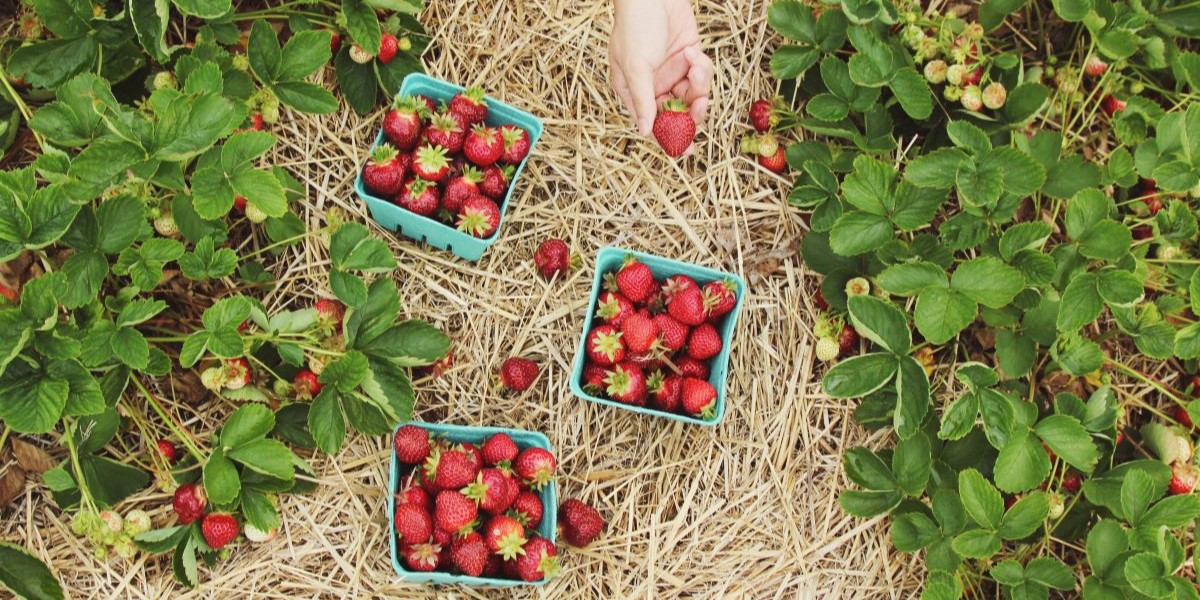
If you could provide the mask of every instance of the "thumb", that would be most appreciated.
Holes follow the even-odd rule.
[[[636,115],[639,132],[643,135],[650,135],[652,128],[652,124],[657,113],[657,105],[654,91],[653,72],[648,63],[638,62],[629,66],[625,73]]]

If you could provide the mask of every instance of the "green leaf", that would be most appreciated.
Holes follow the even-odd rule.
[[[272,173],[268,171],[255,169],[247,169],[235,172],[229,180],[229,184],[234,193],[247,199],[247,203],[258,208],[271,217],[279,217],[287,212],[287,202],[282,186]]]
[[[995,555],[1001,548],[1001,539],[996,533],[986,530],[970,530],[956,536],[952,543],[953,550],[964,558],[985,558]]]
[[[1034,428],[1035,433],[1062,459],[1072,466],[1085,473],[1089,473],[1094,469],[1099,458],[1099,452],[1087,431],[1079,421],[1067,415],[1051,415],[1040,421]]]
[[[911,512],[896,516],[892,521],[890,528],[890,535],[893,545],[898,550],[902,552],[915,552],[940,539],[941,535],[935,523],[925,514],[917,512]]]
[[[1103,260],[1114,261],[1118,260],[1128,252],[1132,243],[1132,234],[1128,227],[1111,220],[1105,220],[1098,223],[1078,238],[1080,254],[1092,258]]]
[[[328,114],[337,110],[338,104],[336,97],[328,90],[321,86],[306,82],[281,82],[274,85],[272,89],[281,102],[299,111],[312,114]]]
[[[166,309],[167,305],[164,301],[152,299],[135,299],[130,302],[120,310],[115,322],[118,327],[135,325],[143,323]]]
[[[975,523],[987,528],[994,529],[1000,526],[1004,513],[1003,501],[998,491],[975,468],[963,470],[959,475],[958,483],[959,495],[967,513]]]
[[[1086,545],[1088,564],[1096,575],[1107,578],[1109,569],[1116,561],[1119,555],[1127,549],[1128,545],[1126,534],[1119,522],[1108,519],[1101,519],[1093,525],[1088,533]]]
[[[197,243],[194,251],[186,254],[179,259],[179,264],[183,275],[190,279],[199,281],[224,277],[231,275],[237,267],[238,261],[237,254],[230,248],[215,249],[215,244],[212,237],[206,237]]]
[[[270,531],[278,527],[281,522],[279,515],[270,498],[265,494],[249,489],[243,489],[241,496],[242,513],[247,523],[262,531]]]
[[[1018,10],[1026,4],[1028,0],[987,0],[979,7],[979,20],[986,31],[991,31],[1000,25],[1008,15]]]
[[[1044,492],[1036,491],[1022,497],[1005,513],[998,529],[999,535],[1006,540],[1016,540],[1024,538],[1034,533],[1044,522],[1049,511],[1049,501]]]
[[[863,518],[870,518],[889,512],[897,506],[902,499],[902,495],[897,491],[881,492],[867,492],[855,490],[844,490],[839,494],[838,501],[843,511],[850,515]]]
[[[379,86],[376,80],[376,75],[371,64],[359,64],[349,57],[349,45],[344,44],[333,61],[338,88],[349,105],[359,114],[366,114],[374,109],[379,93]]]
[[[368,343],[358,348],[369,355],[382,357],[401,367],[424,366],[431,364],[446,355],[450,344],[449,338],[435,327],[423,321],[409,320],[397,324],[386,330]]]
[[[905,67],[896,71],[889,85],[904,111],[912,118],[918,120],[924,120],[932,114],[933,100],[928,83],[923,76],[911,67]]]
[[[345,18],[346,27],[353,41],[358,44],[371,55],[375,55],[379,52],[381,40],[381,33],[380,24],[374,10],[362,0],[342,0],[342,13]]]
[[[231,135],[223,144],[220,151],[221,168],[227,173],[231,173],[250,165],[253,160],[261,156],[273,147],[276,141],[276,137],[268,132],[256,131],[243,131]]]
[[[962,263],[953,274],[950,285],[952,289],[969,297],[980,304],[993,308],[1003,308],[1024,288],[1024,279],[1020,272],[993,257],[981,257]]]
[[[62,414],[67,403],[69,388],[69,383],[65,380],[48,377],[44,374],[34,372],[22,363],[17,363],[24,368],[9,369],[0,380],[0,397],[7,399],[0,403],[0,418],[15,431],[22,433],[39,434],[49,432],[54,428]]]
[[[1051,464],[1048,456],[1038,440],[1026,430],[1009,438],[997,457],[994,470],[997,487],[1008,493],[1019,493],[1036,487],[1049,475]]]
[[[889,199],[896,174],[895,170],[890,166],[865,155],[860,155],[854,159],[854,171],[845,178],[842,187],[843,198],[848,203],[863,211],[875,215],[885,215],[889,213]]]
[[[230,0],[171,0],[180,10],[181,12],[205,19],[213,19],[223,16],[231,10],[231,4]]]
[[[1107,304],[1111,306],[1121,306],[1126,307],[1131,306],[1142,300],[1144,296],[1144,288],[1143,283],[1137,276],[1130,272],[1114,268],[1106,268],[1099,272],[1097,283],[1097,291]]]
[[[930,405],[929,380],[923,366],[913,358],[908,356],[900,358],[900,368],[896,378],[897,406],[894,417],[894,425],[897,435],[902,439],[908,439],[917,433],[923,425]]]
[[[256,19],[252,26],[247,48],[247,56],[251,69],[261,82],[271,83],[277,80],[282,66],[282,53],[278,40],[277,34],[265,19]]]
[[[1043,556],[1033,559],[1025,567],[1025,577],[1029,580],[1059,590],[1072,590],[1077,583],[1075,573],[1057,558]]]
[[[928,289],[921,293],[918,299],[914,313],[915,326],[930,343],[941,344],[952,338],[974,321],[977,314],[977,306],[974,301],[963,294],[950,289],[938,287]]]
[[[136,370],[145,370],[149,364],[149,344],[141,332],[131,327],[119,327],[114,331],[110,341],[113,353],[121,362]]]
[[[871,296],[855,296],[847,300],[850,318],[859,334],[895,354],[899,355],[906,354],[911,344],[911,336],[904,313],[890,302]]]
[[[228,457],[259,473],[283,480],[291,480],[294,476],[292,453],[287,447],[277,440],[259,438],[236,447],[228,452]]]
[[[105,457],[87,455],[80,457],[80,466],[87,485],[98,505],[105,507],[116,505],[130,496],[146,488],[149,482],[149,477],[147,473],[135,467],[127,465]]]
[[[1162,492],[1157,488],[1149,475],[1139,470],[1131,470],[1125,476],[1120,488],[1120,507],[1124,518],[1131,524],[1136,526],[1140,524],[1143,517],[1153,501],[1160,497]]]
[[[335,267],[346,270],[355,270],[367,272],[386,272],[396,267],[395,257],[389,247],[382,240],[372,237],[365,227],[356,223],[348,223],[338,228],[333,235],[330,242],[330,257]]]
[[[1046,179],[1045,169],[1033,158],[1021,151],[1011,147],[1002,147],[989,152],[985,159],[990,163],[994,163],[1001,167],[1004,190],[1007,195],[1026,196],[1031,195],[1039,190],[1043,185]]]
[[[331,454],[335,453],[340,449],[345,436],[345,422],[335,388],[329,387],[324,389],[314,400],[310,408],[308,416],[308,424],[310,432],[317,445],[324,453]]]
[[[898,483],[892,471],[879,455],[864,447],[853,447],[842,455],[842,459],[844,470],[850,480],[869,491],[892,491],[898,489]]]
[[[174,549],[184,537],[190,533],[191,527],[179,525],[162,529],[152,530],[135,536],[134,541],[140,549],[154,554],[161,553]]]
[[[1103,300],[1097,288],[1098,277],[1091,273],[1083,273],[1073,278],[1064,291],[1062,301],[1059,306],[1056,326],[1059,331],[1074,331],[1089,323],[1093,322],[1100,314],[1103,309]]]
[[[922,261],[910,263],[902,263],[894,265],[886,269],[877,276],[876,280],[884,289],[893,294],[903,296],[912,296],[929,287],[946,287],[948,284],[945,270],[934,264]]]
[[[46,565],[23,548],[0,540],[0,585],[24,600],[61,600],[64,596],[58,580]]]
[[[947,190],[954,186],[959,168],[968,158],[961,150],[952,148],[942,148],[919,156],[910,161],[905,169],[904,174],[906,180],[919,187]]]
[[[785,44],[779,47],[770,58],[770,66],[772,74],[779,79],[794,79],[802,75],[815,64],[820,56],[820,52],[816,49],[811,47]]]
[[[172,559],[173,573],[177,581],[186,586],[194,588],[198,583],[198,571],[196,559],[196,542],[194,536],[188,535],[176,549]]]
[[[1064,199],[1069,198],[1081,190],[1099,185],[1101,178],[1099,168],[1093,163],[1088,162],[1078,155],[1072,155],[1055,162],[1047,171],[1046,181],[1042,189],[1043,193],[1054,198]]]
[[[877,249],[893,238],[893,226],[885,217],[860,211],[850,211],[838,218],[831,230],[830,240],[833,251],[844,256],[856,256]]]
[[[331,32],[327,30],[310,30],[295,33],[283,47],[281,57],[281,67],[277,73],[277,79],[281,81],[297,81],[302,80],[315,72],[329,62],[331,55],[330,48]]]
[[[241,483],[235,466],[225,455],[221,448],[215,448],[203,467],[203,481],[205,492],[210,502],[216,505],[224,505],[232,503],[240,493]]]
[[[892,470],[900,487],[907,495],[917,497],[923,492],[931,474],[933,461],[930,442],[927,436],[921,432],[911,437],[900,441],[896,445],[892,459]]]
[[[241,407],[229,417],[221,430],[220,438],[222,447],[226,450],[232,450],[264,436],[273,429],[275,422],[274,414],[266,406],[255,404],[250,404]]]
[[[840,362],[827,372],[822,382],[825,392],[836,398],[851,398],[865,396],[881,388],[890,381],[898,369],[898,359],[894,356],[882,353],[871,353],[850,358]]]
[[[1161,560],[1156,556],[1150,553],[1145,552],[1131,556],[1125,563],[1124,572],[1127,580],[1134,590],[1151,597],[1160,598],[1170,596],[1174,588],[1166,578],[1168,574]]]

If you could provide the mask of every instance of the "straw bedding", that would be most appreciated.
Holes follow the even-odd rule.
[[[22,543],[52,563],[72,598],[452,597],[653,598],[895,598],[911,596],[920,574],[913,557],[889,553],[884,524],[847,517],[837,507],[836,494],[845,484],[839,457],[847,446],[877,443],[849,417],[853,406],[822,396],[811,354],[814,279],[796,251],[806,226],[785,201],[787,184],[736,153],[751,99],[774,92],[765,64],[778,40],[766,24],[766,0],[704,0],[697,5],[702,37],[717,67],[712,106],[694,157],[674,162],[637,135],[607,84],[606,39],[612,23],[608,0],[569,0],[452,2],[433,0],[423,19],[436,38],[426,61],[429,74],[455,82],[485,84],[492,94],[543,117],[547,131],[519,185],[500,240],[474,265],[383,232],[400,258],[399,280],[410,316],[429,319],[453,335],[457,364],[443,379],[418,381],[418,419],[530,429],[546,432],[558,452],[560,496],[581,498],[599,507],[610,524],[604,537],[586,550],[565,549],[565,574],[547,586],[510,591],[425,588],[400,584],[389,563],[386,526],[388,440],[354,435],[336,457],[313,459],[322,483],[316,493],[282,500],[284,525],[276,541],[258,547],[243,543],[217,569],[201,569],[202,586],[189,592],[172,581],[166,556],[96,562],[37,483],[0,513],[0,537]],[[694,427],[586,403],[571,396],[567,380],[578,339],[596,250],[611,243],[740,273],[750,286],[731,358],[728,418],[716,429]],[[361,221],[368,217],[353,195],[352,180],[378,124],[378,114],[359,119],[347,110],[320,119],[285,112],[274,157],[310,189],[300,213],[315,228],[334,207]],[[281,257],[286,275],[267,301],[274,306],[300,305],[324,284],[325,257],[316,241]],[[586,267],[563,281],[547,283],[536,276],[530,256],[540,239],[563,236],[583,256]],[[501,398],[490,392],[490,375],[505,356],[534,356],[545,366],[539,382],[525,395]],[[208,431],[228,407],[216,401],[193,407],[178,402],[173,409],[195,431]],[[169,494],[153,488],[130,502],[152,511],[157,526],[170,520]]]

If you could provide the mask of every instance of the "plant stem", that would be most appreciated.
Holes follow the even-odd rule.
[[[0,451],[2,451],[5,443],[11,432],[11,428],[6,424],[4,427],[3,431],[0,435]]]
[[[183,443],[188,450],[198,462],[202,463],[205,458],[204,453],[199,450],[191,436],[184,432],[181,427],[176,422],[174,418],[167,414],[164,408],[159,404],[154,396],[145,387],[137,377],[131,377],[131,379],[153,409],[172,431]]]
[[[98,510],[88,488],[83,476],[74,441],[74,430],[77,426],[77,421],[65,428],[64,436],[69,453],[76,480],[77,486],[81,493],[81,500],[93,513],[98,513]]]
[[[311,235],[324,233],[328,227],[313,231],[309,231],[305,233],[278,241],[259,249],[245,255],[243,259],[251,258],[280,246],[305,239]]]
[[[9,77],[2,64],[0,67],[0,82],[19,110],[28,125],[32,117],[32,113],[28,106],[13,87],[9,81]],[[45,141],[38,132],[32,130],[31,130],[40,148],[44,150],[45,146]]]
[[[1118,361],[1107,359],[1104,361],[1118,370],[1155,388],[1161,393],[1177,403],[1181,405],[1185,404],[1184,400],[1152,378],[1150,378]]]

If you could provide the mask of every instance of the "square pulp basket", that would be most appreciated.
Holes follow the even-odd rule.
[[[372,195],[363,185],[361,164],[355,182],[355,191],[367,204],[373,219],[383,227],[415,240],[449,251],[465,260],[476,261],[491,244],[495,242],[504,224],[504,218],[514,189],[544,130],[542,122],[531,114],[489,96],[487,100],[489,114],[487,120],[489,127],[512,123],[526,130],[530,137],[530,153],[516,168],[505,197],[499,204],[501,222],[491,237],[481,239],[459,231],[434,219],[412,213],[387,200]],[[419,73],[414,73],[405,77],[398,96],[407,94],[428,96],[438,103],[449,102],[452,97],[465,88]],[[371,150],[385,141],[381,127]]]
[[[395,532],[395,496],[401,483],[401,464],[397,461],[394,450],[391,454],[388,501],[388,534],[393,567],[402,580],[415,583],[456,584],[475,586],[508,587],[523,585],[543,585],[549,580],[545,579],[534,582],[507,579],[478,577],[442,572],[415,572],[407,570],[403,566]],[[498,433],[507,433],[519,448],[538,447],[553,452],[550,442],[546,436],[538,432],[494,427],[481,427],[428,423],[414,421],[400,425],[412,424],[425,429],[433,436],[441,437],[454,442],[480,444],[487,438]],[[555,481],[551,480],[540,492],[543,508],[543,518],[536,530],[539,535],[554,543],[557,535],[557,494]]]
[[[570,386],[575,395],[586,400],[636,412],[704,426],[715,426],[723,420],[726,410],[726,385],[728,370],[728,361],[737,319],[743,305],[746,289],[745,282],[738,275],[665,258],[610,246],[600,250],[597,257],[593,283],[583,328],[574,363]],[[709,381],[715,388],[717,393],[715,417],[710,421],[679,414],[666,412],[647,407],[638,407],[591,395],[584,391],[581,384],[586,354],[586,342],[588,334],[594,326],[595,309],[602,287],[604,274],[618,270],[626,256],[632,256],[649,267],[657,280],[662,280],[671,275],[682,274],[691,277],[701,286],[713,281],[732,280],[735,284],[736,305],[718,326],[723,346],[719,354],[711,359]]]

